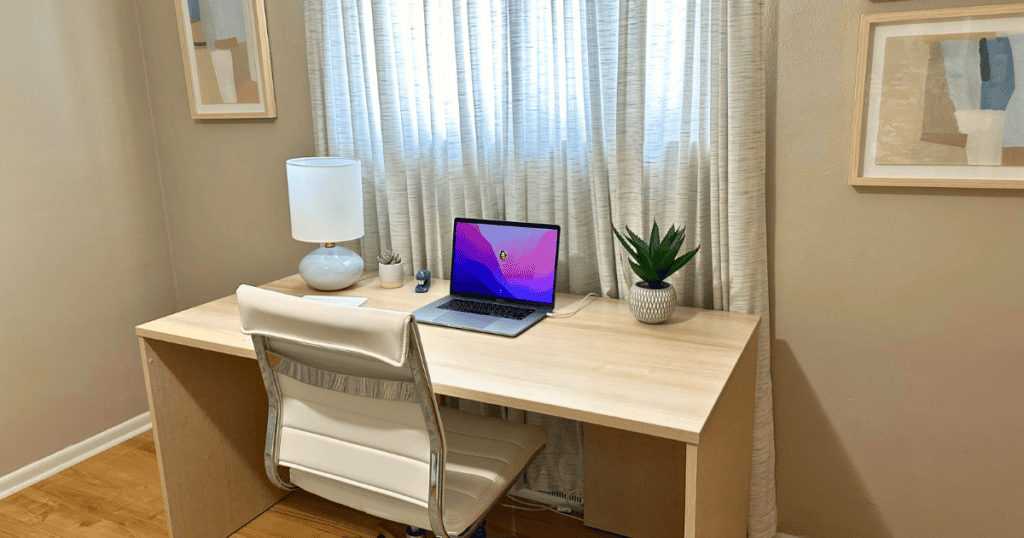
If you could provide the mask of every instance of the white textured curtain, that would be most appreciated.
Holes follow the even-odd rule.
[[[558,289],[620,297],[635,279],[614,241],[611,228],[627,226],[645,236],[656,218],[663,230],[673,223],[687,226],[686,250],[702,245],[696,260],[671,278],[683,305],[761,314],[751,489],[750,536],[761,538],[775,535],[774,435],[769,367],[767,266],[764,179],[764,103],[763,0],[305,0],[308,59],[317,153],[362,160],[366,233],[358,247],[369,265],[382,248],[400,251],[409,270],[425,268],[446,279],[449,275],[453,218],[461,216],[561,224]],[[579,423],[511,410],[509,418],[548,425],[550,445],[526,475],[532,489],[582,496],[582,439]],[[498,415],[503,410],[479,405],[480,411]]]

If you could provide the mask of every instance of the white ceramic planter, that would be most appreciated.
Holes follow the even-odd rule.
[[[379,264],[379,277],[381,288],[397,288],[402,286],[404,282],[404,266],[403,263],[388,265]]]
[[[652,289],[648,287],[646,282],[639,282],[634,284],[630,290],[628,302],[630,310],[636,319],[646,324],[656,324],[664,322],[671,317],[677,306],[677,297],[673,285],[666,283],[668,287],[659,289]]]

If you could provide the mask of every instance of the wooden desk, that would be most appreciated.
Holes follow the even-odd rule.
[[[515,339],[421,324],[420,328],[435,393],[584,421],[586,525],[637,538],[672,536],[740,538],[746,536],[758,316],[681,308],[664,325],[644,325],[633,319],[624,301],[600,298],[571,318],[547,318]],[[267,401],[252,345],[241,332],[236,299],[232,295],[137,327],[146,379],[168,521],[172,537],[226,537],[285,495],[266,480],[262,457]],[[413,294],[414,281],[410,277],[402,289],[382,290],[374,276],[336,294],[369,297],[368,307],[410,312],[448,293],[449,282],[436,280],[427,294]],[[262,286],[293,295],[314,294],[297,275]],[[577,296],[558,294],[555,308],[564,309],[581,299]]]

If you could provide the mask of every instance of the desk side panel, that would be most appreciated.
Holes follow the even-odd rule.
[[[747,535],[749,507],[750,475],[753,440],[753,424],[758,332],[755,328],[737,364],[701,433],[699,445],[687,445],[687,495],[684,512],[687,519],[684,536],[704,538],[730,538]]]
[[[159,341],[140,338],[157,454],[170,534],[174,538],[201,536],[214,538],[227,537],[285,496],[286,492],[273,486],[265,476],[263,454],[268,403],[258,367],[254,360]]]

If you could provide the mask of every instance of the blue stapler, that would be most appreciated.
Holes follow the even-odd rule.
[[[424,293],[428,290],[430,286],[430,282],[431,278],[430,271],[425,269],[423,270],[419,270],[416,275],[417,283],[415,290],[418,293]]]

